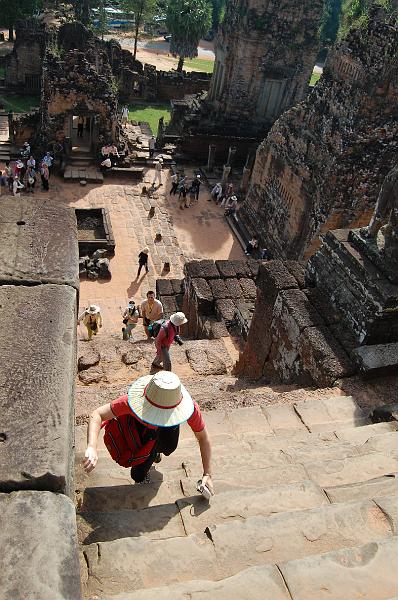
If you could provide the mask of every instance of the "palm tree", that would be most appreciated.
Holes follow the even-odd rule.
[[[177,71],[181,72],[185,58],[194,58],[199,54],[197,49],[200,38],[209,30],[211,25],[212,11],[212,4],[207,0],[170,0],[167,11],[166,25],[171,35],[170,50],[173,56],[179,57]]]

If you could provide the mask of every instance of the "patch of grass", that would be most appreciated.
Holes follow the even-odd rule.
[[[321,76],[321,74],[319,73],[312,73],[311,80],[309,85],[313,87],[317,83]]]
[[[204,59],[194,58],[196,59],[186,59],[184,62],[184,67],[188,67],[196,71],[209,73],[213,73],[215,61]]]
[[[20,113],[29,111],[32,107],[38,107],[40,103],[40,99],[39,96],[28,96],[9,95],[5,96],[0,96],[0,104],[2,104],[7,111],[10,110],[16,113]]]
[[[169,121],[171,112],[169,103],[152,103],[150,104],[135,104],[129,105],[129,119],[131,120],[148,122],[152,130],[153,135],[157,136],[159,118],[163,115],[165,122]]]

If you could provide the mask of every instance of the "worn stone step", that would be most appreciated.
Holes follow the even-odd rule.
[[[243,519],[253,516],[266,516],[275,513],[318,507],[329,503],[325,494],[317,485],[310,481],[306,480],[299,482],[267,486],[263,488],[234,490],[216,494],[209,503],[202,497],[197,495],[176,501],[180,510],[184,526],[187,534],[199,532],[203,532],[205,528],[213,524],[224,523],[235,520]]]
[[[290,441],[289,438],[280,438],[279,436],[272,438],[253,435],[249,440],[246,436],[245,439],[254,453],[264,453],[280,451],[285,455],[289,462],[296,463],[304,463],[316,460],[340,459],[360,454],[358,448],[353,444],[349,442],[339,440],[334,436],[330,441],[313,437],[317,434],[308,434],[309,439],[301,440],[294,440]]]
[[[341,502],[358,501],[363,499],[383,496],[398,495],[398,474],[384,475],[365,482],[354,483],[331,487],[325,487],[324,490],[331,502]]]
[[[303,558],[278,565],[294,600],[320,600],[324,598],[330,600],[354,599],[387,600],[398,593],[398,538],[394,537],[389,539],[377,542],[372,542],[358,547],[342,549],[325,554]]]
[[[288,512],[268,517],[252,517],[242,521],[235,521],[225,524],[210,526],[209,531],[219,563],[228,566],[231,575],[251,566],[267,563],[276,563],[351,546],[355,546],[393,536],[396,530],[397,520],[398,496],[380,501],[380,507],[376,501],[367,500],[362,502],[323,506],[319,508],[302,511]]]
[[[170,584],[166,587],[156,587],[130,592],[124,592],[115,595],[108,592],[101,596],[101,600],[188,600],[242,600],[249,598],[253,600],[291,600],[291,597],[277,568],[273,565],[265,565],[260,567],[252,567],[234,576],[216,581],[202,580],[193,580],[182,583],[176,583]]]
[[[344,428],[336,430],[335,434],[338,439],[347,441],[356,444],[363,444],[376,435],[384,434],[390,432],[398,431],[398,421],[393,421],[391,422],[387,422],[377,423],[360,427],[356,427]]]
[[[185,532],[178,508],[175,502],[136,510],[124,510],[93,512],[87,512],[77,515],[78,534],[80,543],[87,545],[92,543],[132,537],[133,538],[143,536],[149,539],[164,539],[185,536]]]
[[[365,454],[373,452],[382,454],[385,456],[389,456],[393,458],[398,458],[398,431],[392,431],[390,432],[385,432],[381,434],[375,435],[371,437],[359,448],[359,452]]]
[[[391,457],[376,453],[370,453],[346,458],[338,460],[329,460],[309,462],[304,465],[311,480],[315,481],[321,487],[330,487],[365,482],[386,475],[393,473],[398,473],[398,460]]]
[[[353,427],[365,425],[370,423],[368,416],[358,405],[351,396],[334,396],[330,398],[309,400],[295,403],[294,407],[297,413],[311,432],[333,430],[341,426]]]

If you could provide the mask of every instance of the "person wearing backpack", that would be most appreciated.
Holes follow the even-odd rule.
[[[170,347],[174,341],[177,341],[181,346],[182,342],[179,337],[180,326],[188,322],[183,312],[172,313],[169,320],[166,320],[160,327],[155,339],[155,344],[157,352],[156,356],[152,364],[152,367],[157,368],[162,368],[166,371],[171,371],[172,369],[170,354]]]
[[[87,436],[87,447],[83,464],[85,470],[88,474],[96,467],[98,460],[98,451],[97,446],[100,429],[104,427],[104,442],[112,458],[121,466],[130,469],[131,478],[137,483],[150,483],[149,472],[153,463],[161,460],[160,454],[169,455],[176,450],[179,439],[179,426],[186,421],[198,439],[203,469],[202,482],[214,496],[214,491],[211,475],[211,442],[200,409],[176,374],[169,372],[161,372],[156,374],[140,377],[130,385],[127,394],[94,410],[90,417]]]

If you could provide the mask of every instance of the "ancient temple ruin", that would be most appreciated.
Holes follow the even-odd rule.
[[[206,154],[209,142],[216,145],[219,150],[227,149],[232,140],[237,146],[237,156],[243,156],[246,150],[263,139],[276,119],[286,110],[306,97],[318,49],[317,30],[321,13],[322,1],[297,3],[287,0],[278,3],[268,2],[234,0],[228,3],[226,15],[215,43],[216,63],[208,97],[191,97],[175,103],[170,130],[183,134],[183,151],[200,157]]]
[[[384,178],[397,160],[398,74],[396,59],[398,47],[398,28],[392,19],[386,21],[384,11],[374,11],[367,25],[350,33],[346,40],[332,50],[322,77],[308,98],[283,115],[276,123],[258,150],[249,191],[238,215],[249,231],[259,237],[276,257],[299,259],[311,255],[319,245],[319,234],[330,229],[362,225],[368,223]]]

